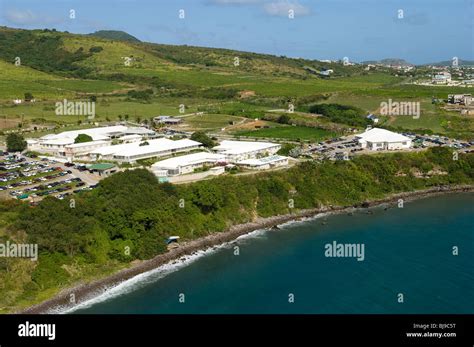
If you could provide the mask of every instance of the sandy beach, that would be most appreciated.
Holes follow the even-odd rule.
[[[138,275],[148,272],[168,263],[199,251],[204,250],[232,241],[241,236],[256,230],[272,228],[284,223],[317,216],[323,213],[328,214],[347,213],[357,209],[364,209],[385,204],[389,207],[396,207],[399,199],[408,202],[416,199],[450,193],[473,192],[474,186],[470,185],[463,186],[442,186],[418,191],[395,194],[382,199],[368,201],[352,206],[326,206],[319,208],[298,211],[294,213],[264,218],[259,218],[252,222],[236,225],[223,232],[217,232],[202,238],[182,243],[180,247],[120,271],[110,276],[88,283],[75,286],[62,291],[52,298],[23,310],[15,312],[21,314],[43,314],[59,308],[65,310],[91,299],[113,287]],[[71,304],[70,299],[73,294],[76,303]]]

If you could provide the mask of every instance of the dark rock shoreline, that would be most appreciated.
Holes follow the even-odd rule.
[[[383,199],[368,201],[352,206],[331,206],[305,210],[301,210],[295,213],[264,218],[259,218],[255,221],[233,226],[226,231],[212,234],[202,238],[183,243],[180,247],[118,272],[110,276],[88,283],[79,285],[62,291],[52,298],[23,310],[15,312],[21,314],[43,314],[58,308],[67,309],[93,298],[105,292],[109,289],[140,274],[150,271],[170,262],[178,260],[183,256],[190,255],[198,251],[208,249],[234,240],[243,235],[259,229],[277,228],[279,224],[311,217],[324,213],[329,213],[333,214],[353,211],[355,209],[362,209],[387,204],[396,204],[400,198],[406,202],[421,198],[449,193],[474,192],[474,186],[467,185],[465,186],[442,186],[419,191],[401,193],[389,196]],[[75,304],[70,304],[70,299],[73,294],[75,298]]]

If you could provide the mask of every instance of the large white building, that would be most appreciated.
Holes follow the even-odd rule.
[[[185,139],[175,141],[162,138],[163,139],[158,139],[135,142],[117,145],[112,145],[99,148],[90,152],[89,156],[91,160],[110,160],[120,162],[134,163],[138,160],[166,156],[178,153],[188,152],[199,148],[202,144],[193,140]]]
[[[361,147],[372,150],[391,150],[406,149],[410,148],[412,144],[411,139],[403,135],[379,128],[373,128],[368,130],[363,133],[356,136]]]
[[[195,168],[201,168],[204,166],[214,166],[220,164],[226,164],[227,162],[225,155],[206,152],[205,151],[172,158],[157,162],[151,166],[152,171],[159,176],[162,175],[162,171],[166,171],[167,176],[181,175],[194,172]]]
[[[225,155],[227,159],[231,162],[235,163],[244,160],[257,158],[276,154],[281,147],[280,144],[265,142],[258,142],[236,141],[224,140],[217,146],[212,149],[218,153]]]
[[[70,160],[83,156],[92,150],[110,145],[112,140],[131,135],[143,137],[152,137],[156,134],[154,131],[144,128],[131,128],[121,125],[116,126],[110,126],[61,132],[57,134],[49,134],[37,139],[27,139],[28,150],[42,153],[46,153],[58,157],[64,157]],[[92,139],[91,142],[75,144],[75,139],[81,134],[89,135]]]

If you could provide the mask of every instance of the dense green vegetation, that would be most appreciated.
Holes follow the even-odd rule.
[[[408,191],[447,184],[472,184],[474,180],[474,154],[460,155],[458,160],[453,160],[452,152],[446,148],[434,148],[425,152],[413,153],[395,153],[387,155],[360,156],[351,161],[325,162],[321,164],[306,162],[290,169],[249,176],[223,176],[211,180],[176,186],[167,183],[159,184],[154,175],[143,169],[118,173],[102,181],[95,190],[76,196],[75,208],[70,208],[70,201],[46,198],[37,207],[30,207],[26,204],[10,201],[0,201],[0,241],[21,240],[39,244],[40,253],[39,262],[34,264],[27,260],[21,266],[12,259],[0,258],[0,310],[8,310],[28,302],[30,304],[56,292],[61,288],[92,274],[96,275],[122,267],[136,259],[147,259],[165,251],[165,239],[172,234],[187,240],[225,230],[231,225],[250,221],[259,216],[264,217],[292,212],[296,210],[331,205],[348,205],[359,204],[369,199],[380,198],[392,193]],[[294,200],[294,209],[289,208],[289,198]]]
[[[367,119],[364,115],[364,111],[355,107],[337,104],[317,104],[309,107],[309,112],[314,113],[320,114],[326,117],[332,121],[336,123],[349,124],[347,125],[363,127],[371,124],[371,121]]]
[[[7,136],[6,140],[7,146],[7,150],[11,152],[20,152],[26,149],[27,145],[27,144],[23,137],[19,134],[15,133],[12,133]]]
[[[191,136],[190,139],[201,143],[206,147],[209,148],[211,148],[217,145],[217,143],[210,138],[206,133],[201,131],[196,131],[198,132],[194,132]]]
[[[37,35],[33,31],[21,30],[4,30],[0,31],[0,58],[9,62],[16,62],[18,57],[20,63],[46,72],[65,73],[75,76],[86,76],[90,71],[86,68],[79,66],[75,63],[88,57],[92,54],[81,49],[74,52],[69,52],[64,49],[61,35],[45,29],[42,34]]]
[[[92,36],[99,37],[101,38],[115,40],[124,41],[137,42],[141,42],[140,40],[133,36],[127,33],[122,31],[110,30],[100,30],[90,34],[88,35]]]
[[[90,136],[86,134],[78,134],[78,135],[75,139],[74,143],[82,143],[89,142],[93,141],[93,138]]]

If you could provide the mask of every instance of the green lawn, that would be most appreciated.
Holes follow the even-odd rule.
[[[235,133],[236,136],[243,136],[256,137],[267,138],[284,139],[296,141],[302,140],[311,141],[320,141],[323,139],[331,138],[337,136],[337,134],[323,129],[317,128],[304,127],[294,126],[280,126],[278,127],[268,128],[249,131],[240,131]]]

